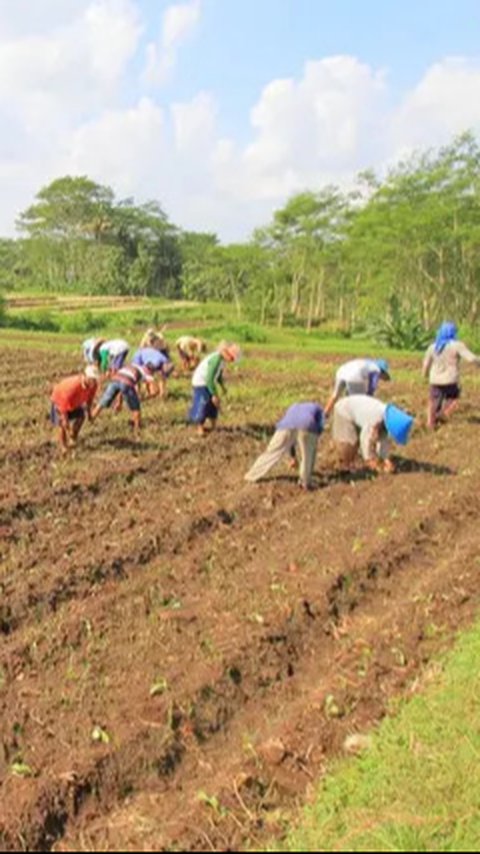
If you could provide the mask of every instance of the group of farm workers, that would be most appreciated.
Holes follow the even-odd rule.
[[[51,421],[58,429],[58,441],[63,454],[76,445],[80,431],[86,419],[92,422],[96,420],[103,410],[113,407],[118,412],[124,403],[130,412],[132,428],[137,436],[141,428],[141,386],[145,386],[147,398],[166,397],[168,380],[175,370],[168,345],[162,332],[149,329],[141,340],[139,348],[129,362],[130,344],[122,339],[109,340],[90,338],[83,343],[82,350],[86,366],[84,372],[67,378],[55,385],[51,395]],[[215,427],[220,404],[217,385],[224,391],[223,368],[225,363],[238,361],[241,349],[235,344],[222,341],[214,352],[206,356],[207,346],[203,340],[190,336],[182,336],[176,343],[176,349],[183,369],[192,371],[193,398],[189,419],[202,434]],[[94,403],[101,380],[107,381],[98,403]]]
[[[284,413],[267,448],[258,458],[244,477],[249,482],[259,481],[285,456],[289,457],[293,468],[297,466],[297,450],[299,454],[299,483],[305,490],[311,487],[318,442],[328,418],[333,414],[332,434],[342,465],[352,467],[359,451],[366,466],[375,471],[394,472],[394,464],[390,456],[391,440],[402,446],[408,443],[414,422],[414,416],[392,403],[384,403],[375,397],[380,382],[391,380],[389,365],[384,359],[363,359],[351,360],[338,369],[332,393],[325,407],[316,402],[296,402]],[[67,378],[54,387],[51,398],[51,420],[59,429],[59,442],[63,453],[75,444],[86,417],[93,421],[106,409],[114,405],[119,408],[123,401],[131,412],[133,429],[138,433],[141,427],[141,403],[139,387],[145,383],[147,398],[166,395],[166,382],[175,370],[163,332],[150,329],[144,336],[136,353],[128,364],[129,344],[122,340],[89,339],[83,343],[83,355],[87,366],[83,373]],[[241,354],[238,345],[223,340],[208,356],[205,342],[191,336],[184,336],[175,343],[182,369],[192,372],[192,402],[188,418],[201,435],[215,428],[220,408],[220,391],[225,392],[224,369],[226,364],[238,362]],[[458,340],[458,330],[454,323],[446,322],[441,325],[434,342],[428,349],[423,364],[423,374],[429,381],[428,426],[432,429],[455,412],[460,396],[460,363],[462,359],[480,367],[480,359]],[[107,382],[99,401],[93,404],[102,376]]]

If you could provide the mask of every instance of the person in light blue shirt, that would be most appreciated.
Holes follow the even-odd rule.
[[[256,482],[265,476],[280,460],[283,456],[290,455],[294,465],[296,458],[296,447],[298,446],[300,457],[299,483],[305,489],[310,489],[317,451],[318,440],[324,429],[324,413],[322,408],[318,403],[312,402],[294,403],[285,413],[276,426],[275,432],[265,452],[259,457],[244,477],[249,482]]]
[[[156,387],[161,398],[165,398],[167,391],[166,387],[167,381],[174,369],[174,365],[168,356],[164,352],[152,347],[145,347],[138,350],[135,354],[132,360],[132,364],[138,367],[146,368],[155,375],[155,381],[153,388],[149,388],[149,392],[150,396],[157,396],[153,393]]]

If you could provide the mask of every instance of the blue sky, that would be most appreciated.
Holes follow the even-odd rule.
[[[60,174],[87,174],[123,195],[160,199],[172,219],[182,226],[217,231],[224,240],[243,239],[292,193],[333,181],[347,187],[359,169],[372,166],[381,171],[414,148],[440,145],[468,127],[480,131],[480,2],[465,0],[235,0],[0,0],[0,176],[4,190],[0,200],[0,233],[11,234],[15,217],[42,185]]]

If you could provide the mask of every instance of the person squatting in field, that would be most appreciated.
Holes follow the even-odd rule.
[[[199,364],[201,356],[206,353],[207,346],[205,342],[201,339],[186,335],[179,338],[176,342],[177,351],[180,358],[183,370],[193,371]]]
[[[130,348],[128,342],[122,339],[107,340],[91,338],[84,342],[82,346],[85,361],[89,364],[96,364],[103,374],[120,369],[125,363]]]
[[[373,470],[391,472],[395,470],[394,464],[389,456],[391,438],[400,445],[406,445],[415,419],[409,414],[392,404],[386,404],[367,395],[353,395],[337,402],[334,408],[333,425],[333,437],[342,463],[349,467],[353,464],[359,449],[367,467]]]
[[[349,395],[365,394],[371,396],[375,395],[380,380],[391,381],[388,362],[382,359],[375,360],[359,358],[346,363],[339,368],[336,374],[334,390],[325,408],[325,417],[329,416],[335,405],[344,392]]]
[[[132,415],[132,426],[137,436],[141,428],[141,405],[137,387],[142,381],[146,383],[149,393],[148,397],[155,397],[158,393],[158,388],[156,387],[154,373],[147,368],[136,365],[128,365],[114,372],[100,400],[92,411],[91,419],[95,420],[103,409],[110,408],[120,396],[125,402]]]
[[[86,416],[92,421],[92,406],[98,388],[99,372],[97,367],[91,365],[86,368],[84,373],[66,378],[54,386],[51,396],[51,408],[50,417],[52,422],[58,429],[58,440],[62,453],[66,454],[69,447],[75,447]]]
[[[167,395],[167,381],[174,369],[173,363],[163,350],[156,349],[152,347],[145,347],[138,350],[135,354],[132,360],[132,364],[142,368],[146,368],[155,375],[154,381],[148,385],[148,396],[151,397],[159,394],[162,399],[165,399]],[[156,394],[151,393],[156,389]]]
[[[246,481],[255,482],[264,477],[280,460],[284,455],[290,455],[294,467],[296,462],[296,447],[298,446],[300,453],[299,484],[305,489],[310,489],[317,451],[318,440],[324,429],[324,413],[322,408],[319,404],[312,402],[302,402],[291,405],[276,426],[275,432],[267,448],[258,458],[245,476]]]
[[[480,359],[468,349],[464,343],[458,340],[458,331],[456,325],[451,322],[444,322],[439,329],[435,341],[427,350],[423,364],[423,376],[428,377],[430,385],[429,401],[427,421],[430,429],[434,429],[442,418],[449,418],[457,408],[461,394],[460,379],[460,364],[462,359],[480,368]]]
[[[221,387],[224,394],[228,392],[224,382],[223,373],[225,362],[238,362],[240,358],[240,348],[234,343],[221,342],[216,351],[204,358],[196,368],[192,377],[193,397],[188,417],[189,423],[196,424],[199,435],[204,435],[206,431],[205,422],[210,421],[211,431],[215,428],[220,406],[220,400],[217,385]]]

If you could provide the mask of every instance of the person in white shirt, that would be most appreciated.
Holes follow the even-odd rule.
[[[95,365],[100,367],[100,347],[105,343],[105,339],[101,338],[89,338],[83,342],[82,349],[84,360],[87,365]]]
[[[413,417],[393,404],[386,404],[368,395],[352,395],[337,402],[334,408],[333,425],[333,438],[338,450],[342,463],[348,466],[352,466],[359,449],[368,468],[379,471],[394,472],[394,463],[389,459],[390,439],[402,445],[407,444],[414,421]]]
[[[387,361],[382,359],[376,360],[364,358],[360,358],[348,362],[341,366],[336,374],[335,386],[332,394],[325,408],[325,415],[328,416],[344,391],[348,395],[365,394],[371,396],[375,394],[380,380],[390,380],[389,366]]]
[[[189,423],[197,425],[197,432],[201,435],[205,435],[206,430],[205,423],[209,421],[211,430],[215,429],[220,407],[218,385],[225,394],[226,390],[223,378],[223,370],[225,362],[237,362],[240,358],[241,353],[238,345],[222,341],[216,351],[204,358],[196,368],[192,377],[193,398],[188,417]]]
[[[111,371],[115,372],[122,368],[125,363],[130,348],[129,343],[122,339],[107,340],[100,346],[99,351],[100,370],[104,373]]]
[[[430,429],[435,429],[439,421],[450,417],[457,408],[461,397],[460,376],[460,365],[462,360],[480,367],[480,358],[470,351],[463,342],[458,340],[458,331],[456,325],[451,322],[444,322],[439,329],[434,343],[428,348],[423,365],[423,375],[429,379],[430,387],[428,414],[428,425]]]

